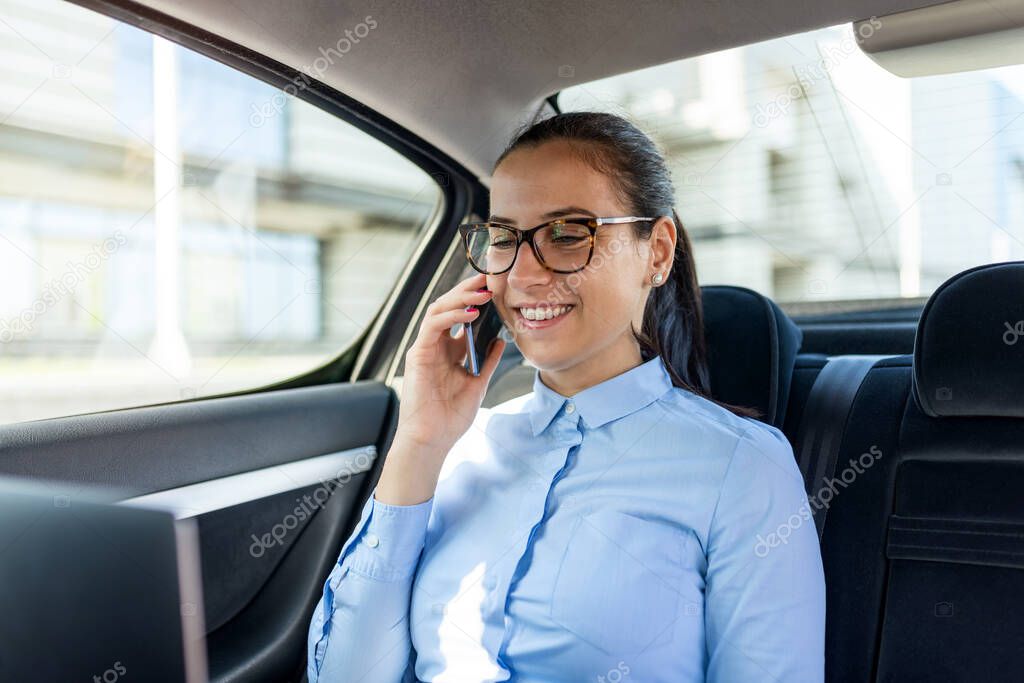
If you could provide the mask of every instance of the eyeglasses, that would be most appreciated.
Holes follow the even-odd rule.
[[[654,218],[627,216],[623,217],[599,217],[561,218],[524,230],[498,223],[490,222],[467,223],[459,226],[468,262],[479,272],[491,275],[500,274],[512,269],[523,241],[528,242],[538,262],[546,268],[557,273],[572,273],[584,269],[592,259],[597,228],[603,225],[623,224],[654,221]]]

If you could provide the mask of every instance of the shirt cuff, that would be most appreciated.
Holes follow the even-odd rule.
[[[375,492],[370,494],[372,502],[369,519],[362,531],[349,558],[351,570],[370,578],[385,581],[404,580],[414,573],[424,543],[434,497],[415,505],[392,505],[380,502],[374,498]]]

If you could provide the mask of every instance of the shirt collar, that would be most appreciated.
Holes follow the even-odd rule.
[[[588,388],[570,397],[564,396],[549,387],[540,380],[540,370],[535,370],[532,397],[527,407],[534,437],[545,430],[567,401],[572,401],[587,427],[595,428],[635,412],[652,403],[674,386],[660,356],[656,356],[627,371]]]

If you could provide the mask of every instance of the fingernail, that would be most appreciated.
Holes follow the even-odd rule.
[[[478,309],[476,307],[470,306],[471,307],[467,307],[466,312],[476,312]]]
[[[484,286],[475,291],[480,292],[486,292],[491,291],[485,286]]]

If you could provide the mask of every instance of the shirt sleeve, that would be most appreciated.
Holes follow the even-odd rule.
[[[419,504],[405,506],[391,505],[375,500],[375,488],[364,505],[359,522],[342,548],[338,561],[325,582],[323,594],[311,620],[307,645],[307,674],[309,683],[367,680],[400,683],[411,665],[411,643],[408,620],[412,584],[424,541],[434,498]]]
[[[787,683],[819,683],[824,680],[825,588],[818,537],[801,476],[788,440],[776,429],[756,426],[742,436],[728,466],[708,534],[705,620],[708,658],[707,681],[713,683],[748,680],[776,681]]]

